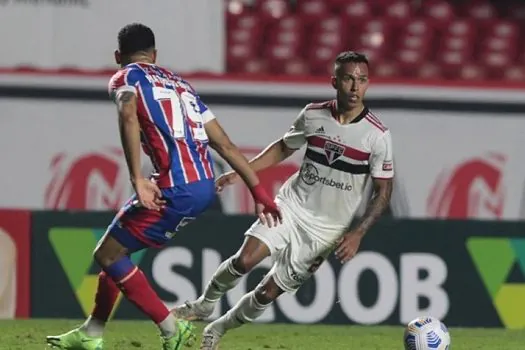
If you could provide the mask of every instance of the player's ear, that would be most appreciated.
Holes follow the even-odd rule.
[[[120,65],[121,63],[121,55],[119,51],[117,50],[115,50],[114,53],[115,62]]]
[[[154,63],[156,63],[157,59],[157,50],[155,49],[154,48],[152,56],[153,62]]]
[[[331,79],[331,84],[333,88],[337,90],[337,78],[334,76],[332,76]]]

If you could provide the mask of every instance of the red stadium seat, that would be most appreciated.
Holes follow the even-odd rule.
[[[290,46],[299,47],[303,44],[303,34],[302,30],[290,30],[282,29],[276,26],[275,26],[269,30],[264,44],[268,45],[282,44]]]
[[[382,16],[392,22],[397,23],[404,23],[410,19],[413,14],[413,8],[408,1],[404,0],[390,0],[383,5],[380,10]]]
[[[448,24],[445,30],[445,34],[458,37],[467,37],[469,38],[474,36],[476,29],[474,21],[462,19],[458,19],[453,21]]]
[[[310,74],[310,71],[309,64],[303,60],[299,58],[295,58],[289,60],[284,63],[283,69],[283,73],[287,75],[296,76],[306,76]]]
[[[428,21],[421,19],[409,21],[400,33],[397,43],[398,49],[415,50],[419,51],[422,58],[426,60],[433,43],[434,34],[434,30]]]
[[[255,18],[259,17],[254,13],[253,7],[248,5],[245,1],[241,0],[228,0],[225,2],[226,24],[228,30],[232,28],[236,27],[236,23],[239,18],[247,17],[251,15]]]
[[[308,44],[311,46],[329,47],[338,50],[342,50],[345,43],[345,37],[346,27],[345,23],[341,18],[330,16],[317,21],[312,30],[308,39]]]
[[[476,35],[475,28],[472,22],[464,20],[454,20],[447,28],[441,38],[439,44],[439,51],[441,58],[441,62],[447,66],[450,64],[442,62],[452,62],[458,59],[462,61],[468,60],[470,61],[473,57],[476,40]],[[448,59],[443,58],[444,54],[448,55]]]
[[[341,12],[343,7],[348,4],[352,2],[357,0],[326,0],[323,2],[325,2],[330,12],[335,13],[339,13]]]
[[[247,13],[236,16],[230,20],[228,29],[230,30],[240,29],[255,30],[261,27],[262,25],[259,17],[252,13]]]
[[[330,15],[325,17],[319,17],[316,22],[313,28],[314,32],[322,33],[320,32],[329,33],[340,33],[347,29],[347,24],[344,19],[339,16]]]
[[[360,29],[360,26],[366,23],[374,18],[371,5],[369,1],[363,0],[357,0],[355,1],[351,1],[343,5],[340,12],[345,21],[351,25],[353,30]]]
[[[255,58],[254,58],[246,60],[238,69],[239,74],[240,73],[259,74],[264,74],[268,73],[268,67],[267,62],[261,59]]]
[[[316,22],[319,18],[328,16],[330,12],[329,7],[324,0],[297,0],[297,12],[303,19],[307,23],[312,23]]]
[[[417,78],[426,79],[438,79],[442,77],[442,71],[440,65],[430,62],[425,62],[419,67],[418,68],[416,72],[416,76]]]
[[[388,61],[380,62],[371,65],[372,77],[386,78],[390,78],[399,77],[401,74],[397,63],[391,60]]]
[[[255,8],[257,12],[261,19],[271,22],[279,19],[284,17],[288,14],[290,9],[290,5],[289,1],[285,0],[257,0]]]
[[[255,49],[254,45],[246,44],[235,44],[233,45],[228,45],[227,51],[227,55],[226,59],[227,63],[228,71],[234,72],[238,72],[244,64],[247,61],[256,57],[257,57],[257,53]]]
[[[425,57],[421,51],[417,49],[401,49],[396,51],[394,55],[399,67],[400,71],[406,76],[415,76],[420,67],[422,66],[425,61]]]
[[[487,75],[491,78],[496,79],[500,79],[505,68],[509,66],[513,63],[513,58],[507,53],[509,52],[501,51],[499,52],[485,52],[480,54],[479,60],[481,64],[485,67],[487,71]]]
[[[303,23],[301,18],[296,15],[292,15],[288,16],[285,16],[275,23],[274,22],[274,27],[276,27],[280,29],[280,30],[297,31],[302,31],[303,29]]]
[[[504,13],[509,20],[514,20],[521,21],[525,20],[525,3],[521,2],[515,2],[517,3],[506,4]]]
[[[515,39],[519,36],[519,32],[520,28],[514,21],[502,20],[492,21],[485,34],[500,38],[506,38]]]
[[[503,79],[508,81],[521,82],[525,81],[525,66],[521,65],[511,65],[507,67],[506,67],[502,76],[502,80]]]
[[[476,0],[478,1],[469,1],[465,3],[464,13],[468,17],[476,20],[477,21],[490,21],[497,18],[498,14],[496,9],[494,5],[492,5],[490,1]]]
[[[268,45],[265,50],[264,57],[268,63],[268,67],[271,72],[275,74],[282,74],[286,62],[299,58],[300,54],[297,47],[290,45],[277,44],[275,45]]]
[[[330,71],[329,67],[333,68],[333,61],[339,51],[335,49],[327,47],[315,46],[310,46],[308,54],[308,64],[309,62],[311,72],[316,75],[321,75],[323,76],[327,74],[327,71]]]
[[[488,53],[503,53],[508,56],[509,56],[512,61],[516,60],[518,42],[517,39],[508,39],[491,37],[487,37],[482,43],[478,55],[482,55]]]
[[[448,2],[444,0],[430,0],[424,4],[421,8],[421,14],[437,27],[442,28],[446,27],[456,16],[455,11],[452,5]]]
[[[437,61],[440,65],[443,73],[443,77],[450,79],[457,79],[459,75],[459,71],[461,67],[470,61],[470,55],[467,54],[466,51],[451,50],[449,51],[444,51],[439,54],[437,58]]]
[[[255,30],[246,29],[238,28],[239,29],[234,29],[229,31],[227,36],[228,44],[229,45],[239,44],[246,43],[250,43],[258,37],[260,33],[259,31]]]
[[[476,64],[470,63],[466,63],[459,69],[459,73],[457,78],[466,81],[482,81],[486,79],[486,73],[483,67]]]
[[[227,19],[227,65],[229,70],[247,72],[265,72],[295,75],[307,74],[324,75],[331,74],[334,58],[341,50],[355,50],[368,54],[374,74],[386,77],[416,77],[428,79],[438,78],[475,80],[484,79],[501,79],[518,80],[525,66],[525,4],[512,0],[499,1],[487,0],[454,1],[444,0],[426,0],[422,2],[402,0],[225,0]]]
[[[249,12],[250,12],[251,9],[244,1],[240,0],[227,0],[226,2],[225,0],[225,5],[227,20],[229,20],[233,19],[238,16],[244,15]]]

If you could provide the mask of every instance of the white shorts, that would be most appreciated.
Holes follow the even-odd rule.
[[[246,235],[255,237],[267,245],[270,251],[273,262],[273,266],[264,279],[273,277],[277,285],[286,292],[291,293],[295,293],[304,282],[310,278],[333,250],[333,245],[328,245],[309,233],[307,229],[298,223],[289,212],[290,209],[281,206],[281,210],[283,217],[283,223],[275,227],[270,228],[264,225],[258,220],[247,230]]]

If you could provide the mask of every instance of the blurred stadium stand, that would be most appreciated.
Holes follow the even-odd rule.
[[[279,74],[295,76],[307,75],[324,76],[331,72],[334,56],[341,51],[351,49],[366,53],[372,62],[371,67],[374,75],[384,78],[432,78],[469,81],[493,80],[522,81],[525,77],[525,2],[508,0],[468,0],[461,1],[431,0],[226,0],[227,26],[227,69],[229,73]]]

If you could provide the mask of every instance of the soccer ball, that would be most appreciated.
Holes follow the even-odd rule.
[[[403,340],[404,340],[405,350],[449,350],[450,348],[451,341],[449,332],[446,326],[439,320],[433,317],[420,317],[410,322],[405,329]]]

